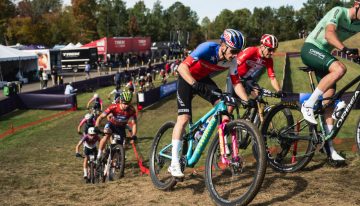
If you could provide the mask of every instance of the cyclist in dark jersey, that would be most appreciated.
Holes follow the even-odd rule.
[[[93,107],[92,107],[93,109],[98,111],[102,111],[103,107],[102,109],[103,105],[103,101],[102,100],[96,92],[93,97],[89,100],[87,104],[87,108],[90,108],[90,105],[93,101]]]
[[[80,134],[84,134],[84,135],[88,133],[88,129],[95,126],[95,124],[96,118],[95,120],[94,115],[87,113],[89,114],[86,114],[84,118],[81,120],[77,128],[78,133]],[[84,127],[84,131],[85,132],[81,133],[81,128],[84,124],[85,125]]]
[[[313,108],[320,95],[324,98],[330,97],[335,94],[336,86],[336,82],[340,80],[346,73],[346,66],[335,58],[330,52],[335,48],[342,51],[342,53],[355,58],[359,56],[358,48],[347,48],[343,42],[360,31],[360,11],[360,0],[355,0],[353,7],[349,8],[339,7],[335,7],[328,12],[320,21],[306,39],[301,51],[301,57],[304,64],[314,69],[316,77],[319,83],[309,99],[304,103],[302,105],[301,111],[304,117],[304,119],[313,124],[317,124],[314,114]],[[336,152],[330,139],[325,145],[326,150],[329,157],[336,161],[342,161],[346,160]],[[334,108],[327,107],[325,110],[325,117],[326,125],[325,130],[328,135],[333,127],[334,121],[331,116]],[[323,104],[328,104],[328,100],[323,102]]]
[[[179,65],[178,70],[179,73],[177,93],[178,111],[178,115],[172,136],[172,159],[171,164],[168,170],[174,177],[183,177],[184,175],[181,170],[179,160],[179,151],[181,143],[180,139],[185,128],[191,116],[191,103],[193,95],[196,94],[205,99],[214,105],[218,100],[217,96],[214,95],[210,92],[214,90],[219,90],[217,86],[209,76],[211,74],[215,72],[237,67],[235,56],[244,48],[245,40],[241,32],[231,29],[226,29],[221,36],[221,43],[207,42],[201,44]],[[242,85],[238,84],[234,87],[237,94],[246,101],[248,100],[247,96]]]
[[[131,129],[132,134],[131,141],[137,140],[136,134],[137,130],[137,126],[136,121],[137,121],[136,112],[135,108],[130,104],[132,99],[132,92],[126,91],[121,94],[119,103],[113,104],[108,107],[96,120],[95,126],[97,129],[99,125],[103,118],[106,118],[110,114],[112,115],[108,120],[104,128],[110,128],[113,134],[120,135],[122,141],[124,141],[126,137],[126,131],[125,133],[126,126],[130,118],[133,120],[131,120],[132,130]],[[105,134],[101,140],[99,145],[99,149],[98,158],[100,158],[103,150],[107,141],[111,138],[111,134]]]

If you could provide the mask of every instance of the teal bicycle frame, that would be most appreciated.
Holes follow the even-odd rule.
[[[199,160],[201,155],[210,139],[215,129],[219,122],[218,116],[223,113],[227,111],[227,107],[224,102],[225,101],[221,101],[212,108],[212,109],[194,124],[189,123],[189,132],[185,135],[184,141],[188,141],[188,145],[185,157],[187,161],[186,167],[194,167]],[[192,149],[195,141],[194,137],[195,131],[209,119],[210,118],[209,122],[207,126],[204,131],[204,132],[195,148],[196,149]],[[171,159],[171,156],[164,153],[168,148],[172,146],[172,144],[169,144],[160,151],[159,154],[160,156]]]

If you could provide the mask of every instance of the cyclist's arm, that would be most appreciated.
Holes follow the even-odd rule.
[[[98,119],[97,117],[95,124],[95,127],[98,127],[102,119],[106,117],[107,115],[107,113],[101,113],[103,114],[99,115]]]
[[[272,87],[276,90],[274,91],[278,91],[277,92],[281,90],[280,87],[280,86],[276,78],[274,77],[272,78],[270,78],[271,83]]]
[[[77,131],[80,132],[81,130],[82,125],[85,123],[86,119],[82,119],[78,126]]]
[[[235,83],[237,84],[233,84],[233,85],[235,92],[242,100],[247,101],[249,100],[248,95],[246,93],[245,89],[241,83]]]
[[[190,70],[188,65],[184,63],[181,63],[178,69],[178,71],[181,76],[189,85],[193,85],[196,81],[192,75],[191,76]]]
[[[137,131],[137,123],[136,119],[132,119],[134,120],[131,120],[132,130],[132,136],[136,135]]]
[[[75,150],[77,154],[78,153],[79,153],[80,146],[83,144],[83,139],[81,139],[76,146]]]
[[[95,98],[91,98],[88,102],[87,105],[87,107],[88,109],[91,103],[94,99]]]
[[[338,38],[337,34],[336,33],[336,25],[334,24],[328,24],[325,29],[325,38],[329,44],[333,45],[336,48],[340,50],[342,50],[345,46]]]

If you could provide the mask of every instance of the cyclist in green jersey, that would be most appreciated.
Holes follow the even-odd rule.
[[[342,42],[356,34],[360,31],[360,14],[359,10],[360,4],[360,0],[355,0],[353,7],[349,8],[339,7],[335,7],[328,12],[320,21],[315,28],[306,39],[301,51],[301,57],[304,64],[311,67],[315,70],[316,77],[319,83],[317,87],[310,97],[302,106],[301,111],[305,119],[312,124],[318,124],[314,117],[313,108],[316,102],[321,95],[325,98],[333,96],[335,94],[336,82],[342,78],[346,72],[346,66],[335,58],[331,53],[332,49],[336,48],[351,57],[358,57],[358,48],[347,48]],[[329,157],[336,161],[344,161],[344,158],[337,154],[330,141],[328,141],[325,148]],[[334,121],[331,117],[332,109],[326,108],[325,117],[327,126],[326,131],[328,133],[332,130]],[[322,103],[326,104],[327,100]]]

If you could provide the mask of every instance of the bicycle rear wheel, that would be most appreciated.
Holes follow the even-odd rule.
[[[355,140],[357,147],[359,155],[360,153],[360,117],[356,125],[357,126],[356,129],[356,142]]]
[[[89,168],[90,172],[90,182],[94,184],[95,184],[96,180],[95,174],[96,174],[95,170],[96,170],[94,162],[90,162]]]
[[[252,201],[260,189],[265,175],[266,169],[265,146],[259,130],[251,123],[245,120],[236,120],[227,124],[225,132],[225,136],[230,153],[227,157],[230,161],[230,163],[223,163],[221,159],[219,143],[218,138],[214,139],[208,151],[205,168],[205,172],[206,186],[212,199],[219,205],[247,205]],[[237,157],[231,156],[235,150],[239,153]],[[246,138],[250,141],[243,141],[243,138]],[[249,142],[246,144],[239,142]],[[234,141],[231,140],[234,136]]]
[[[175,124],[174,122],[166,122],[158,131],[154,139],[151,147],[151,151],[149,159],[150,161],[150,176],[153,183],[155,187],[161,190],[170,190],[175,186],[177,182],[175,178],[171,176],[171,175],[167,170],[171,163],[171,158],[172,154],[171,152],[172,148],[171,144],[173,128],[174,128]]]
[[[305,167],[311,160],[314,154],[316,147],[313,141],[313,135],[316,135],[315,127],[312,126],[305,121],[300,110],[300,105],[285,104],[278,104],[271,109],[266,117],[262,126],[261,131],[265,141],[265,145],[267,153],[267,158],[271,167],[277,171],[284,172],[295,172]]]
[[[109,179],[110,177],[113,179],[115,178],[113,177],[118,177],[119,179],[123,177],[124,177],[125,161],[125,151],[122,145],[116,144],[112,149],[112,155],[113,153],[110,170],[110,174]]]

